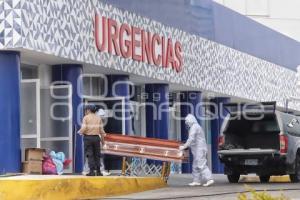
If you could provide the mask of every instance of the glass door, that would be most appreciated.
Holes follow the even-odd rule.
[[[172,107],[169,107],[169,132],[168,139],[171,140],[175,140],[180,141],[181,139],[181,128],[180,111],[180,105],[175,103],[175,104],[172,105]]]
[[[21,81],[21,140],[22,158],[23,162],[25,158],[25,148],[40,148],[40,83],[39,79],[26,79]]]
[[[131,108],[132,122],[132,134],[136,136],[139,136],[146,137],[146,122],[145,115],[145,104],[142,103],[137,101],[130,101]]]
[[[41,88],[41,125],[40,144],[41,148],[47,149],[48,151],[52,150],[56,152],[63,152],[67,159],[73,159],[73,153],[72,120],[72,86],[69,84],[62,85],[51,85],[50,88]],[[73,169],[73,165],[70,165],[68,169],[65,170],[66,173],[72,173]]]

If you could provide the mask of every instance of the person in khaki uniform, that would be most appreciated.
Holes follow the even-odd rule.
[[[107,115],[108,113],[104,110],[100,108],[99,108],[97,112],[96,111],[96,115],[102,119],[103,125],[103,129],[105,125],[105,120],[107,120]],[[103,153],[102,155],[101,153],[100,162],[100,169],[103,176],[107,176],[111,175],[111,173],[105,170],[104,157]],[[86,154],[84,156],[84,165],[82,173],[83,175],[87,175],[90,171],[90,166],[89,168],[88,160]],[[104,138],[100,136],[101,142],[102,143],[101,146],[102,146],[104,142]]]
[[[103,128],[103,123],[100,117],[96,115],[97,108],[93,105],[87,105],[85,108],[85,115],[82,122],[82,126],[80,130],[79,129],[79,133],[84,135],[84,149],[86,156],[87,154],[88,163],[90,168],[90,172],[86,175],[89,176],[102,176],[102,174],[100,170],[100,161],[101,153],[100,144],[101,140],[99,136],[101,136],[101,138],[104,138],[105,134],[106,134]]]

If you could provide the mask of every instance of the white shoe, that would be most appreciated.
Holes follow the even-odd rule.
[[[206,181],[208,182],[202,185],[205,187],[207,187],[213,184],[214,184],[214,180],[210,180],[208,181]]]
[[[193,182],[188,184],[190,185],[188,186],[201,186],[201,183],[197,182]]]
[[[102,171],[103,176],[107,176],[111,175],[111,173],[106,171]]]
[[[88,171],[83,171],[82,174],[83,175],[85,176],[86,175],[90,172]]]

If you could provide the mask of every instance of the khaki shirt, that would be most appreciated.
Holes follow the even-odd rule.
[[[103,123],[100,117],[98,116],[94,113],[88,113],[83,119],[82,125],[80,130],[78,131],[81,133],[85,135],[100,135],[105,134],[105,132],[103,128]]]

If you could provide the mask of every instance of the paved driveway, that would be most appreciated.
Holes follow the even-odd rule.
[[[245,184],[257,190],[261,190],[262,191],[267,190],[273,195],[279,196],[282,193],[289,197],[293,199],[300,199],[300,184],[286,183],[271,183],[263,184],[259,183],[257,177],[251,176],[247,180],[243,177],[239,184],[228,184],[226,176],[222,175],[214,175],[216,183],[212,186],[207,188],[201,186],[197,187],[190,187],[186,185],[191,181],[191,175],[174,175],[170,177],[169,182],[169,187],[161,189],[149,191],[128,195],[116,197],[108,198],[111,199],[128,199],[126,200],[135,199],[148,199],[146,200],[155,199],[187,199],[216,200],[220,199],[224,200],[228,200],[237,199],[238,193],[246,191]]]

